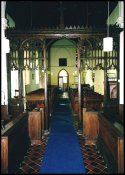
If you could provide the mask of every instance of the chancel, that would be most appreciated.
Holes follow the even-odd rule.
[[[1,173],[5,174],[106,174],[124,174],[124,118],[123,114],[124,104],[124,100],[123,96],[124,92],[124,66],[124,53],[124,1],[113,1],[109,2],[103,1],[97,1],[93,2],[85,1],[38,1],[1,1],[1,31],[2,35],[1,42],[2,46],[1,63]],[[103,39],[109,37],[109,29],[110,31],[110,38],[113,38],[112,43],[112,49],[106,44],[107,48],[103,50]],[[107,2],[108,4],[108,17],[107,14]],[[108,27],[108,36],[107,33],[107,25]]]

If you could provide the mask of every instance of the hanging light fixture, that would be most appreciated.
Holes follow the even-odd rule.
[[[108,52],[113,50],[113,38],[111,37],[109,37],[109,0],[108,3],[108,16],[107,29],[107,37],[103,38],[103,50],[104,52]]]

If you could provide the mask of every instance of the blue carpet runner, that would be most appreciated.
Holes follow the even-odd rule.
[[[70,174],[85,174],[85,169],[81,151],[77,136],[74,129],[73,124],[73,122],[71,110],[69,104],[69,100],[67,99],[60,99],[56,104],[53,116],[51,123],[51,131],[48,140],[48,142],[43,160],[41,164],[40,172],[38,173],[43,174],[61,174],[61,173],[65,174],[69,173]]]

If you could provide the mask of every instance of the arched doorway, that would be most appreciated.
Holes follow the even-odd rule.
[[[58,83],[59,91],[60,89],[63,93],[64,92],[68,90],[69,78],[68,72],[64,69],[63,69],[59,72],[58,77]]]

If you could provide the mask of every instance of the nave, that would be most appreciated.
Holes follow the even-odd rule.
[[[124,58],[123,54],[124,48],[124,24],[123,19],[124,5],[123,1],[116,3],[107,19],[102,22],[104,26],[95,25],[98,20],[92,20],[94,25],[91,26],[88,21],[84,23],[83,16],[83,12],[79,19],[83,23],[79,25],[73,21],[68,25],[61,19],[64,15],[60,7],[60,13],[57,26],[50,25],[50,21],[54,24],[52,20],[48,20],[49,25],[45,26],[42,24],[37,28],[32,20],[35,13],[32,5],[25,10],[30,9],[30,18],[31,26],[28,28],[24,26],[17,27],[17,23],[23,21],[24,8],[26,4],[19,5],[23,10],[14,9],[15,3],[10,4],[6,1],[2,1],[1,18],[2,44],[1,65],[2,74],[1,79],[1,171],[4,174],[11,174],[16,173],[20,174],[18,170],[23,174],[42,174],[44,169],[49,170],[52,174],[52,169],[58,167],[61,173],[63,169],[59,165],[67,168],[66,173],[72,171],[72,167],[76,167],[72,164],[77,160],[73,157],[71,161],[72,165],[71,168],[60,162],[61,160],[67,164],[68,158],[66,152],[59,147],[59,144],[55,145],[50,142],[53,128],[49,126],[54,118],[53,104],[55,100],[56,92],[57,88],[63,91],[68,91],[73,113],[73,117],[72,131],[76,131],[75,139],[71,135],[70,139],[77,140],[77,152],[73,145],[73,151],[68,147],[71,158],[74,154],[78,155],[81,149],[80,161],[79,164],[81,168],[85,166],[86,173],[105,174],[105,173],[118,174],[124,173],[124,96],[123,98],[124,90],[124,79],[123,66]],[[112,41],[110,51],[109,46],[106,50],[104,40],[107,35],[106,26],[110,28],[110,34]],[[53,164],[57,156],[52,157],[53,150],[52,147],[58,148],[60,154],[59,162]],[[16,14],[16,18],[6,9],[6,5]],[[105,165],[100,163],[97,159],[105,159]],[[55,141],[62,141],[61,134]],[[67,145],[68,141],[63,141],[61,145]],[[94,12],[103,11],[100,8]],[[43,22],[41,18],[35,21]],[[45,9],[47,9],[42,7],[40,13]],[[103,5],[102,3],[102,9],[106,12]],[[18,18],[18,11],[21,19]],[[64,4],[60,3],[61,8]],[[52,163],[50,167],[50,159]],[[45,168],[45,164],[49,167]],[[107,25],[107,20],[110,23]]]
[[[108,170],[103,158],[96,145],[85,145],[85,140],[82,134],[77,134],[78,122],[77,117],[70,114],[71,107],[67,92],[63,92],[63,94],[59,94],[56,103],[53,113],[51,121],[52,125],[52,128],[50,126],[50,132],[46,134],[47,133],[44,133],[41,139],[41,144],[33,145],[31,145],[26,154],[17,172],[14,173],[19,174],[38,174],[51,173],[49,174],[58,173],[71,173],[94,174],[104,174],[108,173]],[[67,142],[66,139],[67,135],[72,136],[67,133],[69,132],[73,132],[75,131],[76,137],[78,137],[73,140],[73,139],[68,137],[68,138]],[[80,158],[79,165],[75,167],[74,165],[77,163],[77,151],[79,156],[78,157],[81,156]],[[68,128],[67,127],[70,123],[69,119],[73,121],[73,125],[74,131],[72,129],[72,127]],[[65,119],[62,117],[67,117],[67,113],[72,118]],[[78,139],[78,143],[75,143],[75,144],[77,148],[73,147],[72,145],[74,144],[74,140],[77,142]],[[68,144],[71,148],[65,148]],[[67,154],[71,156],[71,158],[68,158]],[[52,137],[56,140],[52,141]],[[72,149],[76,150],[73,153]],[[63,128],[60,128],[62,124]],[[52,135],[52,129],[54,131],[53,133]],[[54,126],[56,126],[55,130],[54,129]],[[48,160],[48,166],[47,164],[46,166],[47,162]],[[71,166],[70,163],[70,159],[71,161]],[[58,118],[57,122],[56,118]],[[73,133],[73,137],[74,137],[74,133]],[[57,157],[57,161],[55,160]],[[69,109],[70,106],[70,111]],[[56,144],[58,145],[53,145]]]

